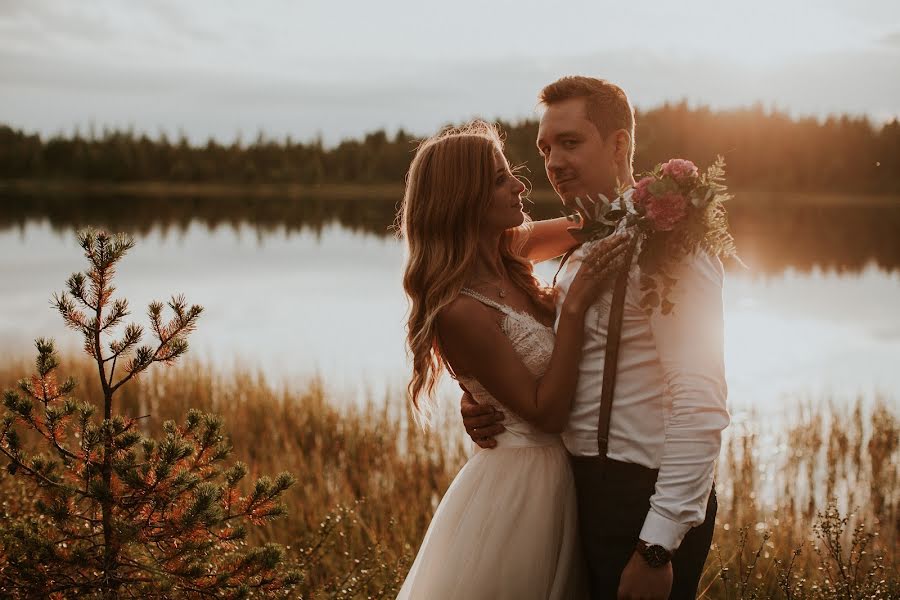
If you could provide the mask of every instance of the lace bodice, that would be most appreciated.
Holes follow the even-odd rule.
[[[504,316],[501,322],[502,329],[525,366],[537,377],[542,376],[548,368],[554,345],[555,335],[553,328],[543,324],[530,314],[518,311],[506,305],[497,302],[471,289],[463,288],[461,292],[501,312]],[[479,404],[491,404],[502,410],[507,415],[503,423],[507,431],[497,437],[498,446],[526,446],[541,445],[557,441],[560,436],[543,433],[497,401],[476,379],[459,375],[458,380],[462,383]]]

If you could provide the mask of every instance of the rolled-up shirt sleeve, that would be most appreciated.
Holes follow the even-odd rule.
[[[721,447],[721,432],[730,423],[726,403],[727,389],[724,370],[723,315],[723,268],[719,259],[704,252],[698,252],[682,260],[671,273],[678,280],[669,294],[675,308],[666,316],[657,307],[650,317],[650,325],[671,402],[661,462],[654,495],[650,499],[650,508],[639,537],[650,544],[658,544],[674,552],[689,529],[703,523],[714,474],[714,466]]]

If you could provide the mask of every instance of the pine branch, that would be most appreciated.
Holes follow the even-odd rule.
[[[81,460],[81,457],[60,445],[57,437],[50,428],[55,426],[49,426],[34,417],[31,407],[25,400],[20,398],[11,392],[7,392],[5,399],[6,407],[14,413],[18,418],[31,427],[34,431],[51,444],[60,456],[68,460],[77,461]],[[4,428],[3,435],[0,436],[0,440],[6,439],[7,434],[12,426],[11,420]],[[0,445],[0,449],[4,448]]]
[[[82,303],[85,307],[95,311],[96,309],[96,305],[90,302],[85,295],[85,277],[83,273],[73,273],[66,282],[66,286],[70,295],[75,299]]]
[[[84,494],[81,490],[67,486],[48,478],[43,474],[38,471],[31,468],[27,465],[18,457],[11,453],[2,445],[0,445],[0,450],[11,462],[15,467],[15,471],[21,469],[27,474],[40,482],[43,486],[51,487],[87,497],[91,497],[87,494]]]
[[[130,314],[127,309],[127,299],[117,299],[114,304],[112,310],[106,317],[101,324],[100,331],[103,332],[119,324],[124,317]]]
[[[157,337],[159,343],[155,349],[145,346],[138,348],[134,357],[125,368],[128,374],[110,388],[112,393],[145,370],[155,362],[170,364],[176,359],[187,351],[188,345],[185,337],[195,330],[197,321],[204,308],[199,305],[194,305],[187,309],[185,300],[183,296],[173,296],[168,305],[176,315],[168,324],[163,324],[161,320],[162,303],[154,302],[149,305],[148,314],[151,322],[151,326]]]
[[[103,361],[107,362],[111,360],[115,361],[118,357],[129,352],[141,340],[143,333],[143,328],[139,325],[135,324],[131,324],[127,326],[121,339],[110,343],[109,348],[112,354]],[[109,377],[112,379],[112,372]]]

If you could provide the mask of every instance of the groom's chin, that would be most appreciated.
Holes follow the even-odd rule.
[[[561,193],[557,191],[557,194],[564,207],[574,210],[577,206],[576,202],[577,194]]]

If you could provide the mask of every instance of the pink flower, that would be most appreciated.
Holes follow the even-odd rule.
[[[648,176],[637,182],[632,197],[632,201],[636,204],[643,204],[650,195],[649,187],[655,180],[653,176]]]
[[[643,203],[646,210],[646,216],[651,222],[654,228],[659,231],[670,231],[686,216],[687,200],[684,196],[678,193],[668,193],[661,196],[654,196],[648,195]]]
[[[672,159],[663,165],[662,171],[663,175],[668,176],[674,179],[679,183],[695,178],[699,176],[698,169],[691,161],[683,159]]]

